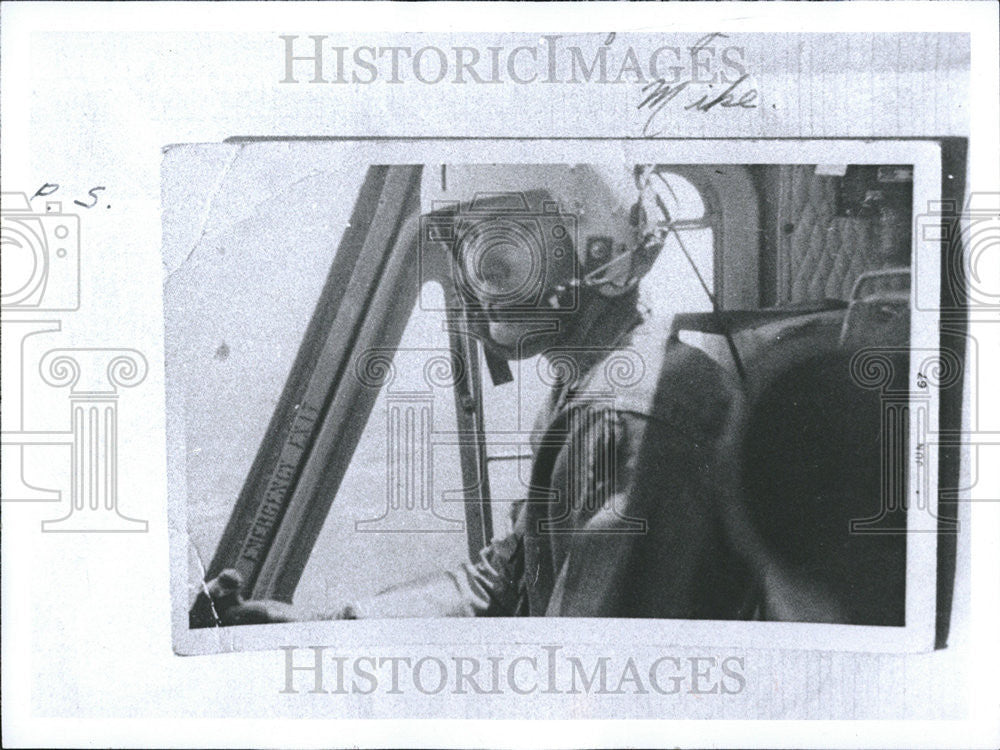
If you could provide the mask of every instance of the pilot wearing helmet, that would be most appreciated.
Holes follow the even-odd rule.
[[[241,600],[239,575],[227,570],[209,584],[199,603],[225,624],[378,617],[467,616],[537,616],[837,620],[832,602],[794,581],[762,551],[731,485],[729,440],[742,405],[735,370],[671,336],[664,303],[643,290],[642,280],[661,254],[670,216],[647,187],[650,170],[579,165],[475,165],[448,168],[447,186],[424,181],[424,218],[446,229],[456,282],[466,303],[473,331],[481,338],[495,383],[503,381],[508,362],[542,355],[556,383],[535,424],[529,495],[514,508],[513,532],[488,544],[475,560],[427,579],[392,588],[366,600],[311,613],[281,602]]]

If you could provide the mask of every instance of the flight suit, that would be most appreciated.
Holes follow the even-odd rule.
[[[749,618],[757,606],[757,584],[723,521],[726,473],[719,455],[732,424],[739,393],[727,372],[704,352],[666,336],[662,328],[639,321],[611,347],[598,350],[552,350],[546,355],[551,369],[562,371],[546,408],[535,423],[530,489],[517,507],[513,531],[482,549],[477,560],[421,581],[399,586],[349,606],[340,616],[360,618],[406,616],[556,616],[718,619]]]

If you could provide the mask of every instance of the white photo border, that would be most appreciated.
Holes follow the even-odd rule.
[[[931,465],[926,472],[908,471],[909,498],[922,480],[934,488],[924,511],[911,502],[907,514],[908,528],[905,625],[900,627],[788,622],[563,618],[453,618],[332,621],[226,627],[222,635],[215,629],[189,630],[188,541],[177,511],[186,504],[184,466],[168,466],[168,502],[171,518],[171,580],[174,650],[181,655],[336,644],[339,649],[352,650],[375,645],[391,648],[422,644],[485,645],[494,642],[589,644],[606,643],[754,648],[821,649],[825,651],[896,652],[928,651],[934,647],[937,607],[937,465]],[[825,164],[913,164],[913,219],[941,198],[941,146],[937,140],[909,139],[710,139],[541,138],[537,139],[414,139],[318,138],[296,140],[291,147],[323,150],[325,142],[349,143],[359,164],[518,163]],[[940,289],[941,244],[914,231],[911,268],[920,270],[922,289],[929,299],[937,298]],[[939,351],[940,317],[937,309],[916,309],[911,299],[910,351]],[[933,388],[929,392],[927,430],[937,431],[939,403]],[[183,436],[175,432],[182,419],[168,419],[168,444],[182,448]],[[183,403],[168,385],[167,413],[175,415]],[[909,384],[917,383],[921,361],[911,355]],[[909,446],[918,443],[919,420],[910,420]],[[257,142],[288,144],[288,139],[273,138]]]

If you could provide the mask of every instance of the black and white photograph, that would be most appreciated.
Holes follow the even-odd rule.
[[[928,427],[943,389],[960,390],[958,358],[924,340],[911,347],[911,318],[923,328],[934,316],[910,304],[913,269],[931,272],[938,246],[912,238],[915,208],[940,198],[940,143],[662,143],[654,147],[607,143],[350,144],[253,140],[169,148],[164,157],[165,239],[190,252],[166,286],[168,369],[184,391],[186,540],[188,630],[311,621],[460,617],[639,618],[668,633],[671,620],[699,621],[694,639],[710,638],[711,623],[793,643],[811,630],[756,625],[807,623],[832,647],[933,648],[939,515],[924,472],[908,463],[912,437]],[[633,153],[624,162],[469,162],[466,155],[514,153]],[[842,157],[845,163],[717,163],[712,156],[734,150]],[[454,163],[382,164],[361,161],[367,152],[451,155]],[[687,162],[637,161],[674,154]]]
[[[16,748],[894,748],[994,748],[1000,745],[1000,585],[1000,241],[1000,6],[987,0],[810,2],[134,2],[25,0],[0,6],[0,375],[0,691],[0,746]]]

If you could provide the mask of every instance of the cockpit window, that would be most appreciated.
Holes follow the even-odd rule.
[[[428,281],[421,290],[422,304],[415,304],[396,351],[369,350],[356,357],[355,375],[365,387],[379,389],[377,398],[296,591],[296,603],[320,607],[325,603],[372,595],[383,589],[467,559],[461,471],[459,467],[453,378],[458,367],[449,347],[442,285]]]
[[[658,214],[651,213],[650,218],[659,221],[668,222],[672,220],[690,222],[704,219],[706,212],[705,202],[695,186],[679,175],[660,168],[651,168],[642,173],[641,180],[651,199],[661,209]]]
[[[648,191],[652,193],[654,206],[647,208],[651,223],[655,222],[664,234],[664,245],[656,262],[640,283],[640,295],[648,304],[655,302],[655,309],[664,316],[685,312],[701,312],[713,309],[709,292],[715,294],[715,232],[713,228],[713,217],[706,214],[705,202],[697,188],[690,182],[677,174],[657,168],[645,176]]]

